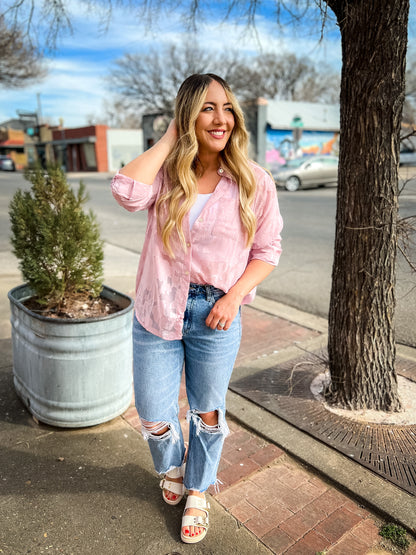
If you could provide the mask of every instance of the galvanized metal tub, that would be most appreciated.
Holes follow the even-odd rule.
[[[58,319],[41,316],[27,309],[22,303],[34,294],[28,285],[21,285],[11,290],[8,294],[11,310],[14,385],[18,394],[31,413],[40,421],[54,426],[76,428],[96,425],[110,420],[121,414],[129,407],[132,396],[132,321],[133,299],[107,287],[103,287],[102,297],[115,301],[121,308],[119,312],[99,318],[80,320]]]

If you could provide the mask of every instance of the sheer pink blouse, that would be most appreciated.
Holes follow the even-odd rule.
[[[257,219],[257,228],[253,243],[250,248],[246,248],[246,235],[239,216],[239,193],[237,184],[224,171],[215,190],[190,230],[189,217],[184,219],[183,229],[187,247],[185,252],[178,239],[173,238],[172,242],[175,258],[168,257],[157,229],[155,202],[168,184],[162,168],[152,185],[141,183],[119,173],[112,180],[112,192],[118,203],[129,211],[148,210],[148,220],[143,250],[141,254],[136,281],[135,315],[142,326],[153,334],[165,339],[181,339],[183,318],[190,283],[209,284],[226,292],[236,283],[251,260],[259,259],[272,265],[277,265],[281,252],[281,231],[283,224],[279,209],[275,184],[269,174],[256,164],[251,163],[257,182],[257,190],[252,207]],[[243,299],[243,304],[251,302],[255,295],[255,288]]]

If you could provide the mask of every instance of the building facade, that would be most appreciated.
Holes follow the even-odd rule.
[[[0,127],[0,154],[9,156],[14,162],[16,169],[22,169],[27,166],[28,161],[28,157],[25,151],[25,134],[23,130],[19,129],[13,129],[5,127]]]
[[[259,162],[271,170],[285,163],[286,160],[298,157],[320,154],[327,154],[338,155],[339,145],[339,104],[333,105],[314,103],[270,100],[258,107],[265,112],[263,118],[266,122],[261,139],[265,144],[260,153],[262,158]]]
[[[67,172],[84,172],[88,171],[103,172],[115,172],[121,167],[143,151],[143,135],[141,130],[125,129],[111,129],[105,125],[97,125],[79,128],[65,129],[54,129],[51,143],[54,154],[54,160],[63,166]]]
[[[40,125],[32,136],[27,133],[19,120],[11,120],[0,125],[0,154],[6,154],[14,160],[17,169],[23,169],[39,163],[44,167],[49,163],[58,163],[66,172],[115,172],[121,167],[143,151],[143,130],[129,129],[111,129],[105,125],[95,125],[78,128],[50,127],[49,125]]]
[[[53,130],[51,144],[53,148],[54,160],[58,163],[68,172],[76,172],[93,171],[104,172],[108,171],[107,144],[107,134],[108,126],[102,125],[96,125],[79,128],[63,128]]]

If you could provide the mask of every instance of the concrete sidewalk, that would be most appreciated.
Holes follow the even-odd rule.
[[[0,380],[1,402],[0,437],[1,444],[0,459],[1,490],[0,501],[0,553],[8,555],[54,553],[81,555],[129,555],[138,554],[161,555],[177,552],[188,553],[194,548],[183,545],[178,534],[183,506],[171,507],[163,503],[147,446],[139,433],[124,419],[120,417],[107,424],[81,430],[61,430],[34,422],[15,395],[11,377],[10,340],[1,340],[0,344],[1,364]],[[198,553],[210,554],[269,553],[268,549],[248,530],[244,528],[217,501],[212,500],[211,518],[215,524]]]
[[[147,446],[141,436],[138,416],[133,406],[122,416],[106,424],[82,430],[62,430],[35,423],[16,396],[12,382],[11,346],[7,303],[2,299],[0,386],[0,485],[0,554],[46,553],[120,555],[146,554],[161,555],[188,553],[229,555],[263,553],[310,555],[318,553],[360,555],[383,551],[386,547],[377,531],[383,520],[393,520],[415,530],[416,506],[415,498],[247,400],[230,391],[228,397],[230,435],[226,440],[218,476],[223,483],[218,494],[211,491],[211,525],[206,540],[194,547],[180,542],[179,533],[183,504],[173,508],[163,503]],[[247,326],[235,372],[239,375],[299,356],[299,348],[314,349],[326,344],[326,324],[324,320],[258,297],[254,305],[243,310]],[[137,255],[106,244],[106,284],[129,294],[133,292]],[[1,295],[22,281],[11,261],[0,274]],[[267,339],[263,327],[271,314],[279,318],[279,349]],[[180,395],[181,418],[185,430],[186,397],[183,386]],[[416,544],[412,543],[407,553],[416,555]],[[413,350],[406,350],[406,356],[413,356]]]

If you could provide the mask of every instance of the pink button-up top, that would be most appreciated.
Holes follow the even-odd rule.
[[[209,284],[226,292],[236,283],[252,259],[259,259],[272,265],[277,265],[281,252],[281,239],[280,234],[283,224],[278,205],[275,183],[268,173],[255,164],[250,163],[257,182],[257,189],[252,207],[257,219],[257,228],[253,243],[250,248],[246,248],[246,234],[239,215],[239,195],[238,186],[232,178],[224,172],[215,190],[190,231],[189,218],[185,217],[183,227],[187,248],[185,252],[174,232],[170,239],[176,258],[169,257],[162,243],[158,230],[155,206],[156,200],[169,184],[162,168],[152,185],[141,183],[119,173],[114,177],[111,185],[113,194],[118,203],[129,211],[148,210],[148,220],[143,250],[140,259],[136,282],[135,314],[142,326],[155,335],[168,340],[181,339],[182,335],[183,317],[186,307],[190,283]],[[243,304],[251,302],[255,295],[255,288],[243,299]]]

